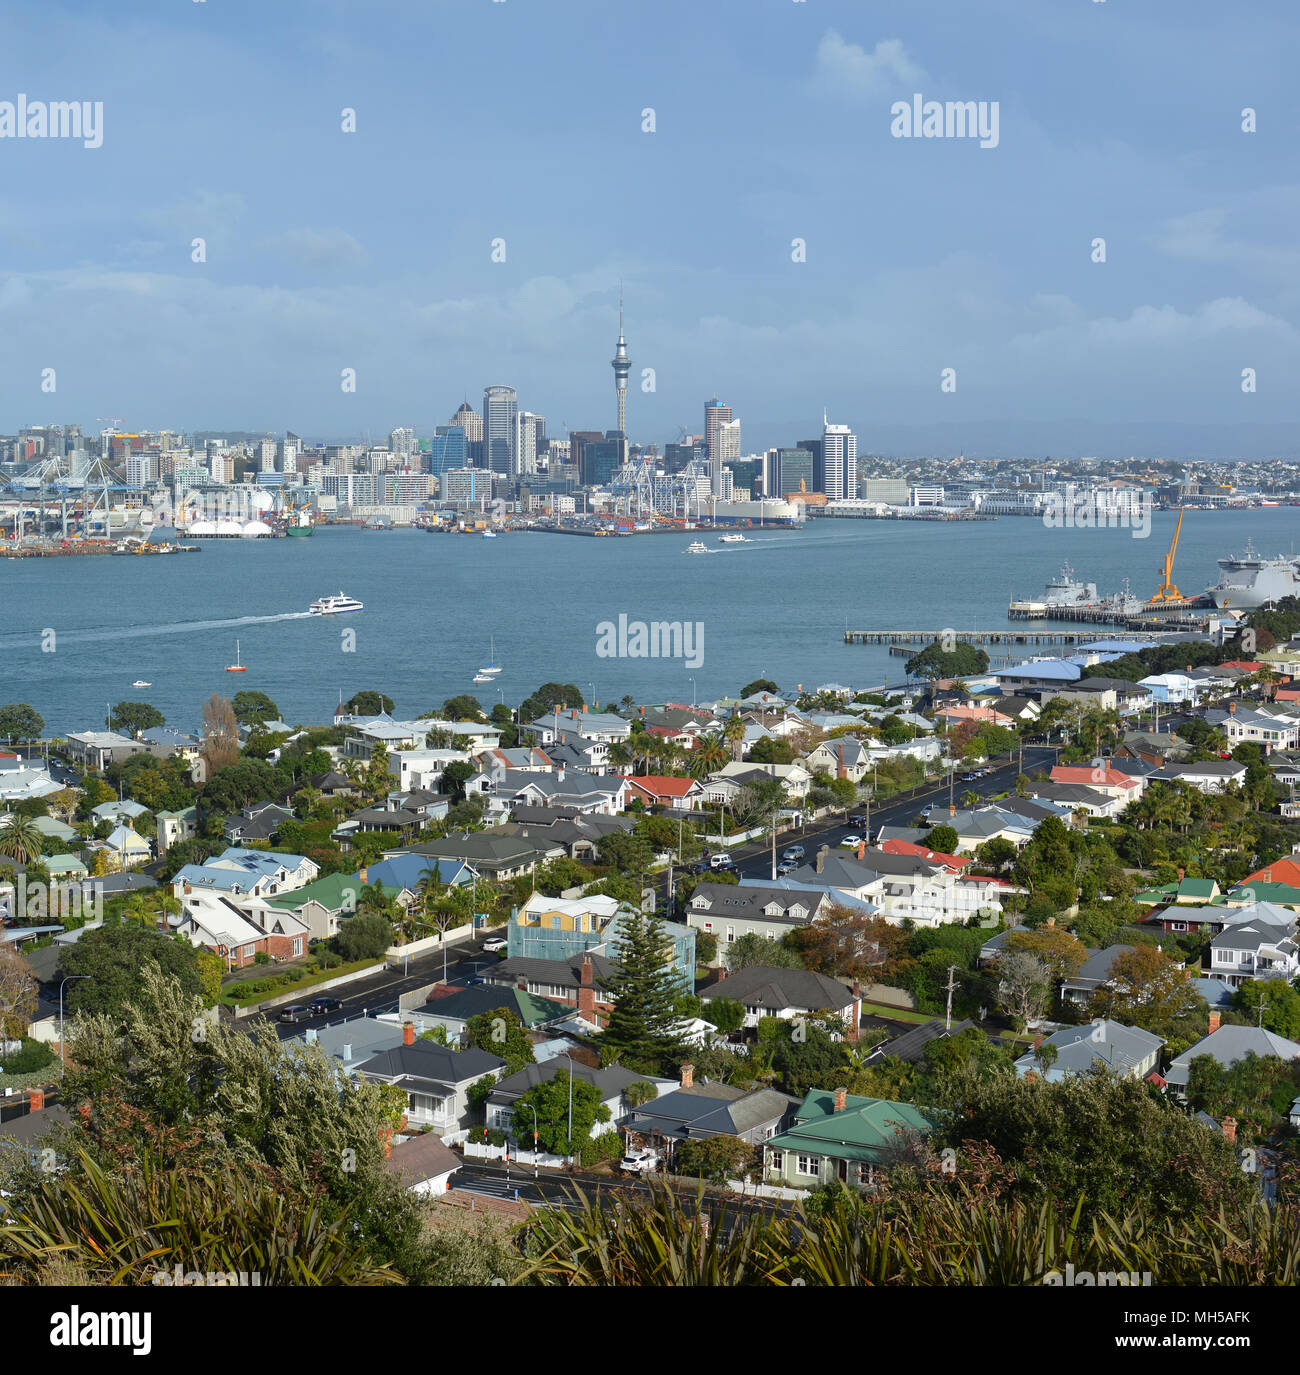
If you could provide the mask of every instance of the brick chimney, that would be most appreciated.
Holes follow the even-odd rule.
[[[570,712],[571,720],[575,721],[579,718],[579,713],[577,709],[571,709]]]
[[[847,1104],[847,1090],[844,1086],[834,1089],[833,1100],[833,1111],[837,1113],[845,1111]]]
[[[1041,1046],[1044,1039],[1043,1035],[1040,1033],[1035,1036],[1033,1043],[1033,1051],[1037,1052]]]
[[[860,841],[856,847],[856,857],[859,862],[864,860],[866,844],[865,841]]]
[[[45,1105],[45,1097],[44,1090],[39,1088],[33,1088],[29,1090],[29,1107],[31,1112],[35,1113],[43,1110]]]
[[[367,867],[361,867],[358,872],[358,877],[361,883],[364,884],[368,882]]]
[[[589,954],[584,953],[579,972],[580,981],[578,990],[577,1005],[580,1014],[584,1015],[590,1020],[595,1020],[594,966]]]
[[[1177,873],[1179,881],[1183,880],[1185,876],[1185,868],[1181,867],[1177,868]]]
[[[585,702],[582,706],[581,710],[583,714],[586,714],[588,710],[588,706]]]
[[[1222,1022],[1221,1013],[1217,1010],[1210,1010],[1208,1020],[1208,1032],[1213,1033],[1220,1029]]]
[[[955,803],[949,803],[949,818],[955,818],[957,810]]]
[[[641,705],[639,708],[640,715],[643,719],[645,715],[645,706]]]
[[[693,1077],[694,1067],[693,1063],[688,1062],[683,1064],[680,1069],[680,1087],[687,1090],[693,1086]]]
[[[415,1043],[415,1028],[413,1023],[408,1022],[403,1025],[403,1045],[410,1046]]]
[[[1226,1141],[1230,1144],[1234,1144],[1236,1139],[1237,1127],[1237,1122],[1235,1118],[1229,1116],[1222,1119],[1221,1127],[1222,1133]]]
[[[824,871],[826,857],[829,851],[829,846],[824,845],[817,851],[815,871],[820,874]]]
[[[844,761],[844,743],[841,737],[838,748],[838,755],[837,778],[842,779],[847,778],[847,770]]]
[[[1229,702],[1229,713],[1235,715],[1237,710],[1237,702]]]

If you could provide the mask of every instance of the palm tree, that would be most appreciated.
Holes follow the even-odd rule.
[[[622,773],[633,764],[635,756],[632,746],[626,741],[616,741],[609,745],[607,753],[608,762],[617,772]]]
[[[705,777],[722,768],[728,761],[728,752],[715,736],[702,737],[701,743],[692,753],[690,774],[697,779]]]
[[[0,852],[24,864],[32,864],[43,852],[43,833],[36,826],[33,818],[11,814],[0,829]]]
[[[962,808],[970,808],[978,805],[980,800],[979,796],[975,791],[968,789],[961,796],[960,801]]]
[[[740,756],[740,747],[744,739],[746,728],[745,719],[734,713],[726,722],[723,729],[724,738],[731,747],[733,761],[738,760]]]

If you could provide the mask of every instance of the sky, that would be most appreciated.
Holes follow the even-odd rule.
[[[561,0],[8,0],[1,26],[0,101],[102,101],[102,144],[0,137],[0,428],[121,417],[127,429],[291,430],[315,439],[378,436],[401,424],[429,432],[490,383],[509,383],[554,433],[616,425],[612,369],[621,282],[626,301],[631,439],[662,444],[703,428],[703,403],[716,393],[740,417],[745,452],[819,433],[822,415],[855,428],[861,453],[906,446],[910,434],[958,452],[968,431],[991,453],[1026,436],[1095,454],[1107,434],[1173,424],[1187,448],[1213,435],[1232,452],[1274,454],[1296,437],[1300,274],[1295,0],[1262,0],[1245,8],[1198,0],[663,0],[640,4]],[[894,137],[893,104],[924,100],[998,102],[998,140]]]

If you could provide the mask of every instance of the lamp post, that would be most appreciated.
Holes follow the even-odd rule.
[[[573,1081],[573,1064],[571,1053],[567,1051],[560,1052],[569,1062],[568,1089],[568,1139],[570,1158],[573,1158],[573,1130],[572,1107]]]
[[[598,704],[596,700],[596,696],[593,682],[588,681],[587,685],[591,691],[591,704],[594,708],[598,708]]]
[[[539,1177],[538,1170],[538,1161],[537,1159],[539,1150],[538,1131],[538,1120],[535,1105],[529,1105],[533,1113],[535,1129],[534,1134],[534,1177],[536,1181]]]
[[[60,1071],[60,1080],[64,1077],[66,1065],[64,1034],[63,1001],[63,991],[67,982],[92,977],[86,974],[79,976],[66,976],[60,984],[59,993],[59,1033],[61,1066]]]
[[[696,680],[694,676],[690,676],[689,680],[692,684],[692,707],[696,706]]]

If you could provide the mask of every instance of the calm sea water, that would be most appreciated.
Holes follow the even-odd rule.
[[[715,535],[702,536],[717,553],[688,557],[689,533],[606,540],[514,532],[493,540],[405,531],[322,529],[308,540],[204,541],[200,555],[0,561],[0,702],[30,701],[53,732],[101,727],[109,702],[148,699],[179,729],[194,729],[208,694],[256,688],[272,696],[289,723],[327,721],[340,696],[378,687],[394,698],[398,715],[418,715],[462,691],[514,705],[544,681],[575,682],[589,700],[707,700],[765,675],[786,688],[835,680],[862,688],[902,678],[902,661],[881,648],[843,644],[844,628],[990,629],[1005,626],[1008,596],[1035,597],[1065,561],[1106,594],[1128,577],[1136,594],[1154,593],[1176,517],[1159,512],[1145,541],[1126,530],[1050,530],[1030,518],[944,524],[843,520],[810,522],[805,531],[753,531],[746,545],[719,546]],[[1185,592],[1199,592],[1218,578],[1216,559],[1241,548],[1250,536],[1262,553],[1289,552],[1300,545],[1300,508],[1186,513],[1174,577]],[[701,622],[704,663],[694,671],[678,660],[599,658],[596,626],[623,613],[631,620]],[[344,617],[308,618],[311,600],[341,591],[364,602],[365,612]],[[491,687],[471,683],[478,666],[488,662],[490,634],[503,671]],[[227,674],[238,640],[246,674]],[[53,630],[54,652],[42,651],[42,636]]]

